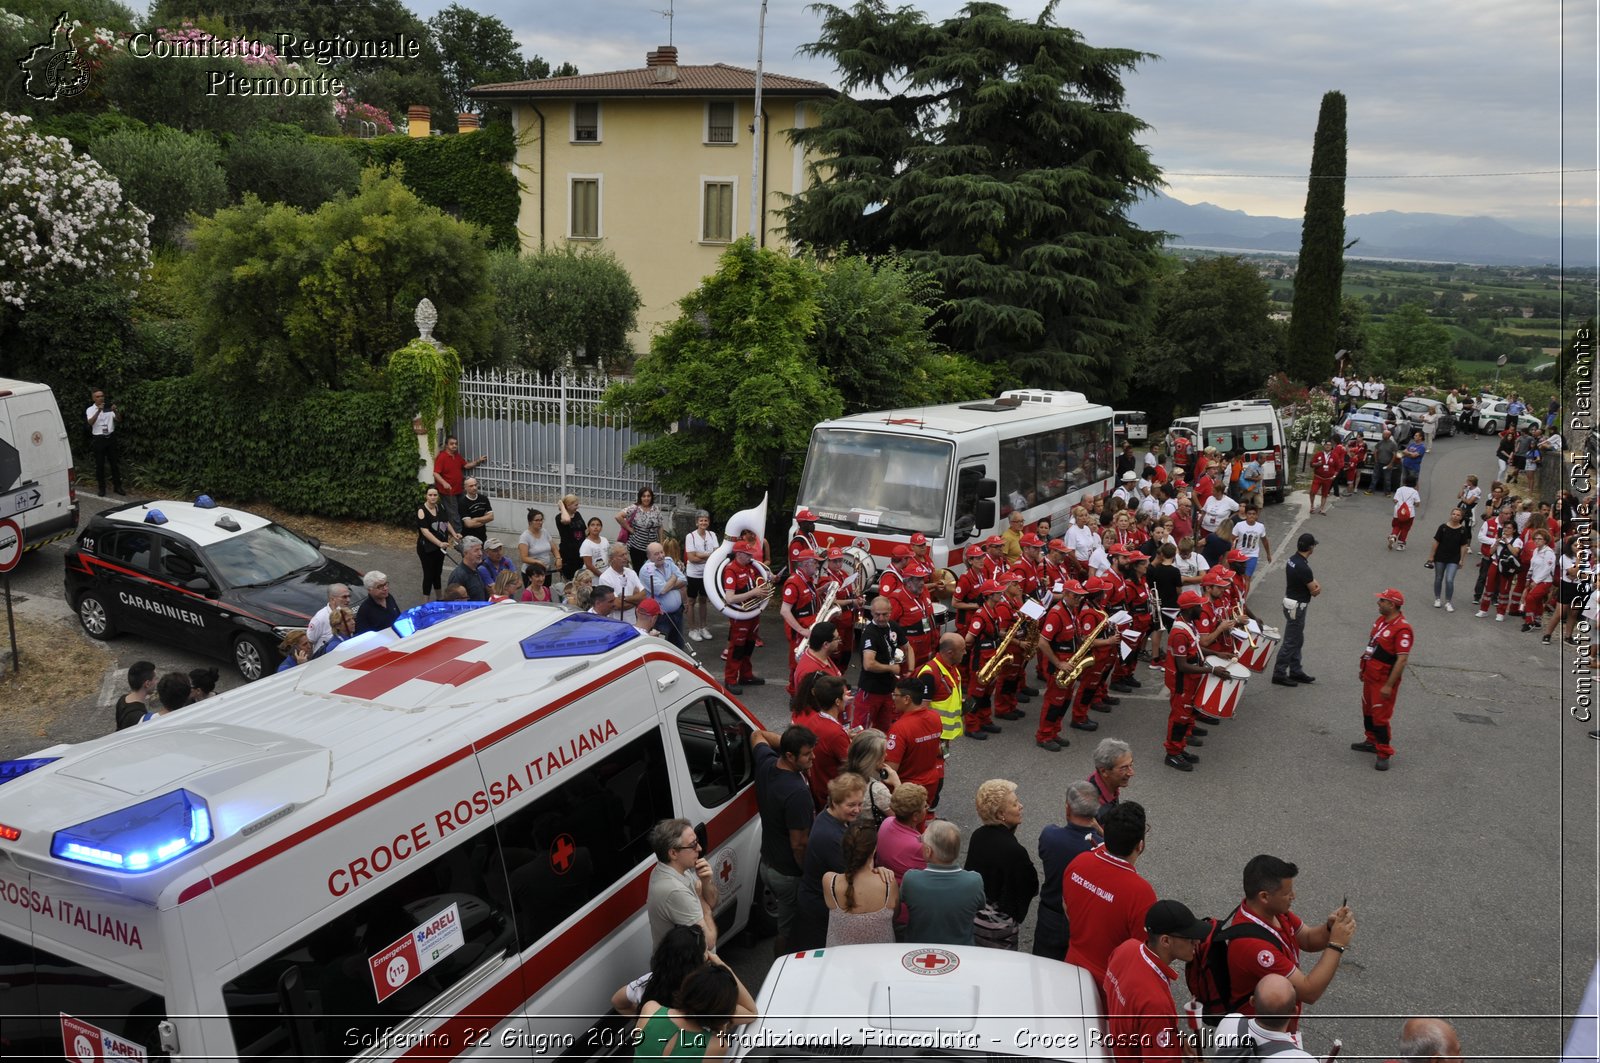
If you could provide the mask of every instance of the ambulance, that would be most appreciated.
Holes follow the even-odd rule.
[[[716,917],[724,938],[745,926],[756,897],[759,833],[749,735],[758,722],[678,650],[619,621],[542,605],[439,603],[402,617],[395,629],[356,637],[333,654],[134,728],[0,764],[0,1048],[12,1058],[223,1060],[534,1058],[561,1054],[607,1011],[610,992],[649,968],[647,885],[654,861],[648,835],[658,820],[685,818],[701,833],[721,892]]]

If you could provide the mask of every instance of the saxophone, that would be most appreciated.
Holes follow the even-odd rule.
[[[1085,669],[1092,660],[1093,645],[1109,622],[1109,617],[1104,614],[1097,625],[1062,668],[1058,669],[1052,678],[1057,686],[1064,689],[1072,684]]]
[[[981,685],[988,686],[993,682],[999,671],[1009,663],[1012,655],[1008,652],[1013,642],[1019,638],[1028,639],[1026,628],[1031,625],[1034,633],[1033,638],[1036,645],[1038,627],[1028,617],[1020,615],[1007,631],[996,648],[994,655],[975,672],[975,677]],[[1019,652],[1015,658],[1021,662],[1027,660],[1027,655]]]

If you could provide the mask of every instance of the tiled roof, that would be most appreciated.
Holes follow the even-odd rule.
[[[754,70],[719,63],[710,65],[678,65],[676,81],[657,81],[657,66],[594,74],[474,86],[470,95],[505,97],[538,96],[742,93],[754,93]],[[823,83],[764,71],[762,77],[763,95],[795,96],[836,95],[836,90]]]

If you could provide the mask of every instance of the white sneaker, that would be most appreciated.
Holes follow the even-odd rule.
[[[1480,609],[1474,613],[1475,618],[1485,618],[1488,614],[1486,610]]]
[[[700,641],[709,641],[712,637],[708,629],[701,628],[696,630],[694,633],[694,637]]]
[[[1436,598],[1433,603],[1433,607],[1437,609],[1442,607],[1442,600]]]
[[[1446,602],[1444,607],[1447,612],[1453,613],[1456,610],[1452,603]]]
[[[1496,614],[1495,618],[1496,622],[1504,622],[1505,618],[1505,614]]]

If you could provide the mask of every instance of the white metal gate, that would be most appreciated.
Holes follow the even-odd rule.
[[[632,502],[640,486],[656,486],[652,471],[623,460],[629,448],[653,436],[635,431],[625,418],[600,413],[601,396],[610,382],[606,377],[568,372],[545,375],[519,370],[475,370],[464,374],[459,384],[460,415],[455,429],[464,455],[486,454],[489,460],[473,472],[491,498],[552,502],[568,492],[577,494],[588,504],[601,501]],[[657,503],[672,509],[679,500],[658,490]]]

